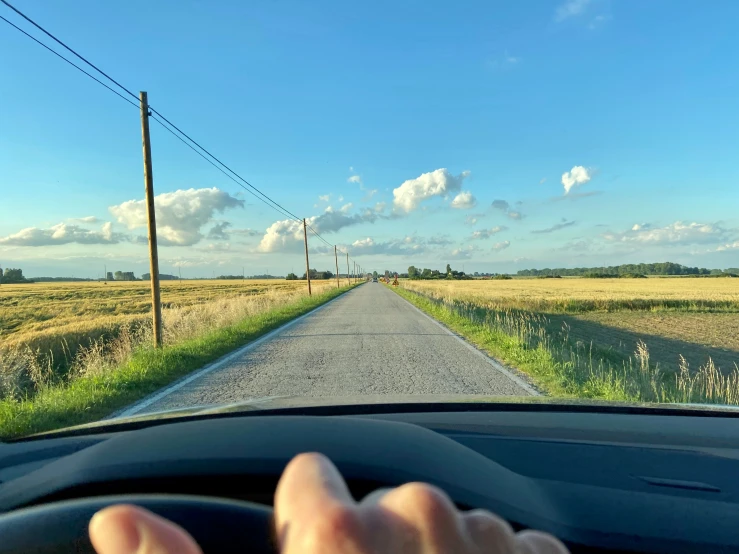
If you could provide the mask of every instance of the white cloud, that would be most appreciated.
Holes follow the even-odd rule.
[[[507,227],[503,226],[496,226],[489,229],[478,230],[473,232],[471,238],[475,240],[481,240],[489,238],[500,232],[507,230]]]
[[[303,230],[302,223],[294,220],[282,220],[274,223],[267,229],[257,248],[257,252],[297,252],[303,248]],[[350,215],[346,213],[352,208],[352,204],[347,204],[337,211],[330,206],[319,216],[313,216],[306,219],[307,224],[318,233],[332,233],[346,227],[363,223],[373,223],[380,217],[372,210],[368,209],[359,214]]]
[[[465,224],[470,225],[475,225],[478,221],[478,216],[468,215],[465,219]]]
[[[325,202],[329,202],[330,200],[330,194],[325,194],[327,195],[321,195],[318,197],[320,201]]]
[[[573,187],[583,185],[592,179],[592,171],[588,168],[581,166],[574,166],[569,172],[565,172],[561,177],[561,181],[564,187],[565,193],[568,194]]]
[[[338,203],[339,202],[343,202],[344,200],[344,199],[343,195],[339,195],[337,198]]]
[[[515,211],[510,211],[506,213],[508,214],[507,215],[510,219],[519,220],[523,218],[523,214],[521,212]]]
[[[14,234],[0,238],[0,244],[11,246],[27,246],[31,247],[60,245],[73,243],[84,244],[115,244],[129,239],[126,234],[112,232],[112,223],[106,222],[99,231],[94,231],[66,223],[60,223],[47,229],[32,227],[25,228]]]
[[[498,242],[493,245],[492,248],[493,251],[500,251],[506,249],[510,246],[510,241],[501,241],[503,242]]]
[[[87,217],[75,218],[69,218],[68,221],[72,222],[90,224],[94,223],[98,223],[100,221],[98,217],[92,216],[85,216]]]
[[[414,179],[407,180],[398,187],[393,190],[393,203],[396,209],[409,213],[417,208],[422,201],[438,196],[444,196],[452,192],[460,191],[465,178],[469,175],[469,171],[465,171],[456,177],[450,174],[448,170],[443,167],[432,172],[425,173]]]
[[[590,3],[590,0],[566,0],[564,3],[557,7],[554,18],[557,22],[582,14]]]
[[[290,219],[275,222],[268,227],[257,248],[257,252],[295,252],[303,249],[303,229],[302,224],[295,220]]]
[[[210,223],[217,212],[221,213],[229,208],[243,207],[244,201],[214,187],[215,188],[191,189],[159,194],[155,198],[157,233],[160,244],[167,245],[187,246],[195,244],[203,238],[201,231],[202,227]],[[109,211],[122,223],[130,229],[144,228],[148,225],[145,200],[130,200],[119,205],[110,207]]]
[[[381,201],[376,203],[374,207],[374,211],[377,213],[381,213],[385,210],[387,205],[385,201]]]
[[[362,180],[360,176],[358,175],[353,175],[348,178],[348,182],[351,183],[358,184],[362,185]]]
[[[453,241],[447,236],[441,235],[437,235],[431,237],[425,241],[428,245],[443,246],[453,244]]]
[[[730,231],[717,224],[700,223],[696,222],[688,223],[677,221],[663,227],[654,227],[648,224],[636,224],[628,231],[617,233],[603,233],[603,238],[610,241],[638,243],[646,245],[673,245],[708,244],[726,242],[730,235]]]
[[[340,208],[340,212],[343,213],[348,213],[353,207],[353,203],[349,202]]]
[[[416,242],[413,237],[406,237],[401,240],[395,240],[384,242],[376,242],[370,237],[354,241],[348,250],[354,255],[397,255],[406,256],[423,253],[425,249],[423,245]]]
[[[452,250],[449,256],[452,259],[470,259],[474,253],[479,251],[479,249],[472,245],[470,245]]]
[[[722,245],[717,247],[715,251],[725,251],[730,250],[739,249],[739,241],[735,241],[735,242]]]
[[[468,191],[463,191],[456,196],[453,200],[451,204],[451,208],[462,209],[468,209],[473,208],[476,204],[476,200],[472,193]]]

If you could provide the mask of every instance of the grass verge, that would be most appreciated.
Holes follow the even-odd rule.
[[[400,288],[392,288],[396,293],[500,361],[527,374],[541,391],[552,396],[635,402],[662,402],[739,404],[739,370],[724,374],[710,360],[696,371],[691,371],[681,356],[680,372],[666,373],[650,361],[647,345],[640,341],[633,356],[623,356],[611,350],[603,350],[592,344],[570,340],[566,329],[559,332],[551,328],[551,322],[540,314],[518,310],[495,311],[483,308],[470,302],[436,299]]]
[[[11,438],[96,421],[144,397],[232,351],[333,299],[354,286],[327,291],[245,319],[233,325],[213,330],[201,336],[157,349],[149,347],[136,349],[128,360],[116,368],[101,375],[78,378],[66,384],[46,387],[30,399],[7,399],[0,401],[0,438]]]

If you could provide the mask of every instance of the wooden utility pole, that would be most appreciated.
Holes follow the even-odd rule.
[[[351,282],[349,270],[349,260],[348,251],[346,254],[347,272],[347,276],[349,284],[351,284]]]
[[[304,235],[305,250],[306,264],[306,275],[308,290],[309,295],[312,295],[310,277],[310,270],[308,250],[307,232],[307,228],[306,219],[303,217]]]
[[[336,245],[334,246],[335,254],[336,274],[337,288],[341,288],[340,287],[339,271],[338,266],[337,249]]]
[[[148,97],[146,92],[140,91],[140,100],[144,170],[145,187],[148,221],[148,237],[150,264],[153,329],[154,343],[155,347],[162,347],[162,323],[160,293],[159,272],[156,229],[154,194],[153,187],[153,176],[151,156],[151,149],[149,127],[149,118]]]

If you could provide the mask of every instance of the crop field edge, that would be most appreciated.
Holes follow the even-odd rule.
[[[121,366],[103,375],[79,378],[64,385],[45,388],[30,400],[0,399],[0,440],[15,438],[50,430],[97,421],[147,396],[238,348],[338,297],[362,284],[358,283],[330,290],[246,319],[234,325],[214,330],[202,336],[157,349],[149,347],[138,350]]]

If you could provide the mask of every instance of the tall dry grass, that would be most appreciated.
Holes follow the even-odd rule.
[[[8,398],[28,398],[44,388],[83,376],[100,375],[119,367],[138,349],[148,347],[152,342],[152,325],[149,315],[127,316],[114,321],[104,317],[82,333],[57,336],[52,344],[20,341],[0,346],[0,400]],[[233,325],[243,320],[291,303],[306,296],[303,287],[265,287],[257,294],[222,297],[199,303],[180,306],[170,303],[170,307],[163,309],[163,340],[166,345],[205,335],[212,331]],[[313,291],[318,293],[336,286],[334,281],[313,282]]]
[[[739,366],[722,371],[710,358],[695,370],[690,369],[686,360],[681,355],[680,372],[664,372],[659,365],[652,362],[646,342],[639,340],[631,356],[625,357],[599,349],[594,343],[570,338],[567,322],[554,332],[546,314],[507,306],[502,307],[493,299],[476,300],[464,295],[462,300],[453,295],[454,288],[447,286],[430,286],[412,281],[404,281],[403,288],[426,302],[422,305],[438,318],[468,333],[484,347],[501,356],[514,366],[537,377],[552,394],[623,401],[686,403],[702,403],[739,405]]]

